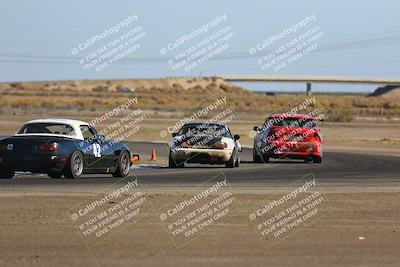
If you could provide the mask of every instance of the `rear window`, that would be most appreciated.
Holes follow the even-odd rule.
[[[298,118],[300,119],[294,118],[283,118],[285,119],[277,118],[269,118],[268,121],[268,126],[271,127],[275,126],[280,127],[299,128],[316,128],[317,126],[315,120],[311,119],[306,119]]]
[[[231,137],[231,135],[229,131],[226,127],[222,125],[208,124],[192,124],[190,125],[186,125],[182,127],[179,133],[182,135],[212,135],[216,137]]]
[[[73,128],[69,125],[64,124],[52,123],[29,123],[31,124],[26,124],[19,130],[18,134],[55,134],[71,136],[75,136],[75,132]]]

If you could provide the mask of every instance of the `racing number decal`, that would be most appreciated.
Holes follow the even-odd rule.
[[[96,143],[94,143],[93,146],[93,153],[95,157],[101,157],[101,149],[100,144]]]

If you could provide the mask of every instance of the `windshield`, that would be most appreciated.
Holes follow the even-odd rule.
[[[31,124],[26,124],[19,130],[18,134],[55,134],[71,136],[75,136],[75,132],[73,128],[69,125],[56,123],[29,123]]]

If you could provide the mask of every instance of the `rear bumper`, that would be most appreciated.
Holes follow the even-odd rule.
[[[189,148],[185,149],[182,148],[171,151],[171,156],[174,160],[179,161],[185,161],[189,163],[223,163],[229,160],[231,157],[233,150],[223,149],[191,149]]]
[[[51,155],[31,156],[33,157],[27,156],[15,156],[9,157],[0,155],[0,167],[16,171],[27,171],[35,173],[46,173],[50,171],[62,171],[65,167],[67,163],[67,157],[58,155]]]
[[[296,159],[312,159],[317,157],[321,157],[322,156],[311,153],[287,153],[277,154],[269,153],[265,155],[271,158],[275,158],[279,159],[283,158]]]
[[[296,142],[298,143],[290,142],[270,142],[263,149],[259,149],[262,155],[271,157],[276,158],[285,158],[302,159],[318,157],[322,157],[322,143],[302,142]]]

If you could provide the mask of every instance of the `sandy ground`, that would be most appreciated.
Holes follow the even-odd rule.
[[[266,248],[260,241],[255,231],[249,224],[247,213],[242,212],[225,222],[212,228],[188,244],[180,248],[176,248],[160,222],[156,213],[152,213],[140,223],[130,225],[90,250],[86,248],[68,215],[69,209],[87,198],[87,196],[35,196],[1,197],[0,202],[1,217],[0,222],[0,266],[111,266],[115,265],[130,266],[347,266],[400,266],[400,205],[400,192],[382,193],[326,193],[326,197],[331,203],[332,211],[325,216],[301,227],[299,231],[271,248]],[[171,200],[176,200],[177,195],[165,194],[153,194],[150,199],[156,205]],[[261,199],[257,194],[237,194],[244,207]]]

